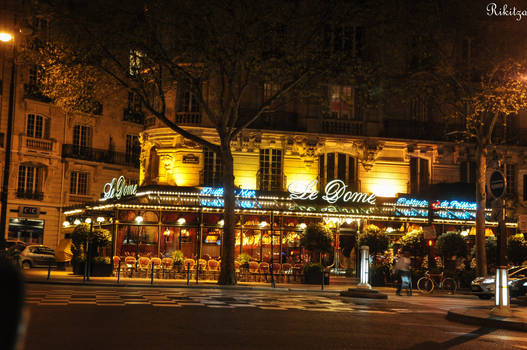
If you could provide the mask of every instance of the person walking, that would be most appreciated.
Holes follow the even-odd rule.
[[[408,252],[407,251],[402,254],[399,258],[395,266],[395,272],[397,273],[399,280],[399,285],[398,283],[396,294],[400,296],[401,294],[401,289],[403,288],[407,289],[407,294],[410,295],[412,294],[411,283],[411,260]]]

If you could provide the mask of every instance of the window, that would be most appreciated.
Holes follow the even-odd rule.
[[[356,168],[357,164],[356,159],[346,154],[340,153],[328,153],[319,156],[319,174],[320,190],[323,190],[326,184],[332,180],[339,179],[343,181],[348,185],[350,189],[356,191],[358,188],[356,173]]]
[[[70,183],[70,194],[79,195],[88,195],[88,173],[86,172],[73,171],[71,172]]]
[[[29,86],[36,91],[40,91],[40,82],[42,74],[42,68],[39,66],[35,65],[31,65],[29,69]]]
[[[516,166],[513,164],[508,163],[504,165],[504,170],[506,178],[506,193],[509,194],[515,194],[516,192]]]
[[[73,132],[73,141],[74,149],[78,152],[86,152],[91,146],[91,138],[92,132],[91,127],[87,126],[79,125],[75,125]]]
[[[418,193],[424,190],[430,183],[429,160],[424,158],[412,157],[410,160],[410,190],[412,194]]]
[[[259,179],[259,186],[260,190],[277,191],[282,190],[283,181],[282,176],[282,151],[277,149],[261,149],[260,152],[260,156],[259,163],[260,167],[258,181]]]
[[[38,138],[43,138],[47,139],[50,135],[50,124],[49,119],[45,118],[41,115],[29,114],[27,117],[26,135],[29,137]]]
[[[264,97],[264,101],[266,101],[273,97],[278,91],[279,89],[279,85],[274,83],[264,83],[263,90]]]
[[[180,89],[179,96],[178,111],[180,112],[195,113],[199,113],[200,111],[198,100],[195,95],[192,91],[192,84],[189,82],[184,82],[180,84],[181,88]]]
[[[336,26],[328,25],[325,31],[325,38],[326,46],[333,52],[338,52],[345,51],[351,53],[351,55],[358,57],[362,56],[364,44],[364,28],[360,26]]]
[[[423,122],[428,120],[428,104],[425,98],[419,97],[414,97],[410,102],[410,115],[413,121],[419,121]]]
[[[465,161],[460,163],[460,182],[467,183],[476,183],[477,166],[476,162],[472,161]]]
[[[350,86],[344,86],[334,85],[330,87],[330,110],[332,119],[356,119],[356,114],[354,109],[355,105],[355,90]]]
[[[204,157],[203,180],[203,186],[216,186],[222,184],[223,169],[222,168],[221,158],[214,152],[204,148]]]
[[[43,168],[29,165],[19,165],[18,177],[17,196],[19,198],[38,199],[42,200],[42,188]]]
[[[139,95],[133,92],[129,92],[128,95],[128,110],[130,111],[137,112],[141,112],[142,110],[142,102]]]
[[[126,155],[125,153],[127,163],[138,164],[141,150],[138,136],[134,135],[127,135],[126,138]]]

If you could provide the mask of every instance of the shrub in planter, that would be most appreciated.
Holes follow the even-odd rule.
[[[248,268],[249,267],[249,263],[251,259],[251,257],[249,254],[245,253],[242,253],[238,255],[237,259],[240,264],[240,267],[244,268]]]
[[[408,251],[411,256],[418,257],[423,257],[428,254],[429,249],[424,238],[424,234],[422,230],[415,230],[409,232],[401,238],[401,246],[404,251]]]
[[[527,258],[527,242],[522,234],[521,234],[510,237],[507,242],[507,250],[508,258],[513,264],[517,265],[521,265]]]
[[[331,252],[332,248],[332,244],[333,236],[332,232],[325,226],[321,224],[309,224],[306,228],[302,233],[300,239],[300,245],[313,253],[314,255],[319,257],[318,260],[321,261],[322,254]]]
[[[175,269],[179,272],[182,268],[184,260],[184,255],[182,251],[180,250],[176,250],[172,251],[170,256],[173,260],[173,265]]]
[[[329,276],[325,276],[324,275],[324,268],[322,264],[318,263],[307,263],[304,268],[304,283],[309,284],[321,284],[323,276],[324,276],[324,284],[329,284]]]
[[[381,254],[388,249],[389,239],[387,235],[380,230],[377,226],[372,224],[367,226],[365,230],[359,237],[359,246],[368,246],[370,254],[373,255]]]
[[[452,271],[456,269],[456,262],[451,259],[454,257],[464,257],[467,255],[468,249],[465,239],[459,233],[455,232],[446,232],[439,236],[437,242],[437,246],[439,253],[444,259],[443,264],[444,262],[445,269]]]

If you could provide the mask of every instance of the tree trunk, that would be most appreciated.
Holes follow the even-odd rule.
[[[223,196],[224,200],[224,220],[221,263],[221,269],[218,284],[223,285],[236,285],[236,279],[234,266],[235,234],[234,230],[235,226],[235,216],[234,212],[235,204],[234,186],[233,163],[233,158],[230,146],[230,141],[222,139],[222,142],[220,148],[223,171],[223,186],[224,192]]]
[[[476,250],[477,276],[486,276],[487,272],[486,250],[485,249],[486,244],[485,239],[485,220],[486,198],[486,181],[487,155],[488,151],[485,146],[482,147],[478,146],[476,152],[479,165],[478,168],[476,186],[476,198],[477,202],[476,219]]]

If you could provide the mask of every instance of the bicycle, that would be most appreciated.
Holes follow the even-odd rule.
[[[451,277],[445,277],[443,271],[439,274],[430,274],[429,271],[426,271],[424,276],[419,279],[417,283],[417,289],[422,292],[428,294],[432,292],[436,286],[440,289],[445,289],[454,294],[457,288],[457,284],[455,280]],[[432,277],[439,277],[439,282],[438,282]]]

